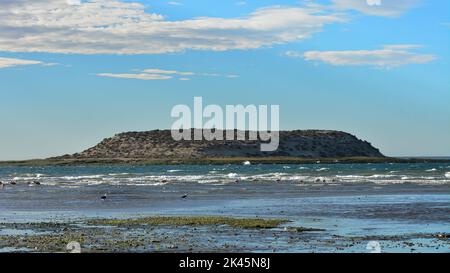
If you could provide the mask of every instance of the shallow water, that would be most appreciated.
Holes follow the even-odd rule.
[[[220,215],[244,217],[282,218],[292,220],[288,225],[325,229],[308,247],[301,244],[261,237],[259,242],[247,242],[246,249],[251,251],[253,244],[255,250],[264,251],[261,246],[268,242],[280,251],[286,252],[311,251],[365,251],[366,240],[341,247],[319,244],[334,238],[400,236],[418,242],[415,251],[432,252],[450,252],[448,243],[443,245],[428,238],[429,234],[450,234],[450,166],[446,164],[350,164],[344,165],[314,164],[310,165],[261,165],[239,166],[234,165],[188,166],[98,166],[72,167],[0,167],[0,180],[7,183],[14,181],[17,185],[6,185],[0,192],[0,222],[9,223],[49,221],[53,222],[96,217],[137,217],[147,215]],[[386,238],[383,242],[384,250],[400,252],[411,249]],[[407,237],[418,234],[427,235],[423,238]],[[99,198],[106,193],[108,198],[103,201]],[[234,237],[223,237],[224,242]],[[185,194],[189,195],[185,200],[180,197]]]

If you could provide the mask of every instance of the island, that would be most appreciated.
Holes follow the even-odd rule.
[[[105,139],[96,145],[82,152],[43,159],[20,161],[2,161],[0,165],[69,165],[92,164],[140,164],[144,165],[191,164],[241,164],[246,161],[261,164],[304,164],[327,163],[406,163],[441,162],[444,160],[434,159],[408,158],[399,158],[387,157],[370,143],[346,132],[330,130],[296,130],[279,132],[279,148],[273,152],[264,152],[260,150],[261,140],[248,140],[249,131],[234,130],[235,140],[181,140],[177,141],[173,139],[170,130],[152,130],[139,132],[124,132]],[[247,140],[237,140],[237,135],[245,135]]]

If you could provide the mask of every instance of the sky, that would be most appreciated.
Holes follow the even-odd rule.
[[[193,105],[193,96],[202,96],[205,104],[280,105],[280,129],[325,129],[346,131],[370,142],[388,156],[450,156],[450,2],[438,0],[325,0],[321,1],[255,0],[180,0],[176,1],[130,0],[1,0],[0,6],[0,160],[10,160],[40,158],[78,152],[93,146],[103,139],[120,132],[170,128],[175,119],[170,116],[171,108],[179,104]]]

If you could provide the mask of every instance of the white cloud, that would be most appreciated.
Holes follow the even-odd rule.
[[[51,67],[52,66],[57,66],[61,64],[58,63],[42,63],[43,66]]]
[[[294,58],[298,58],[303,57],[303,54],[301,52],[293,51],[286,51],[284,55],[288,57]]]
[[[232,18],[218,18],[204,17],[171,21],[159,14],[145,12],[145,5],[135,2],[124,2],[117,0],[64,1],[60,0],[1,0],[0,5],[0,51],[13,52],[37,52],[87,54],[155,54],[177,52],[188,50],[209,50],[220,51],[236,49],[252,49],[306,39],[315,33],[320,32],[326,24],[338,23],[346,21],[343,15],[317,6],[293,7],[285,7],[277,6],[259,9],[244,17]]]
[[[79,0],[66,0],[67,4],[71,5],[75,5],[77,6],[81,4],[81,1]]]
[[[130,79],[149,80],[166,80],[174,78],[172,76],[157,74],[148,74],[144,73],[136,74],[123,74],[105,73],[100,73],[96,76],[105,77],[119,78],[126,79]]]
[[[168,2],[169,5],[178,6],[182,6],[183,4],[179,2],[173,1]]]
[[[113,73],[100,73],[96,75],[102,77],[107,77],[127,79],[152,80],[169,80],[178,77],[178,80],[185,81],[191,80],[186,76],[209,76],[231,78],[236,78],[240,76],[236,75],[226,75],[203,73],[186,72],[174,70],[166,70],[153,68],[151,69],[145,69],[137,72],[140,72],[138,73],[123,74],[121,73],[117,74]]]
[[[222,75],[215,73],[203,73],[200,75],[204,76],[209,77],[219,77]]]
[[[0,57],[0,69],[5,68],[16,66],[26,65],[30,65],[43,64],[41,61],[29,60],[18,59],[10,58],[4,58]]]
[[[182,75],[186,76],[193,75],[196,73],[190,72],[183,72],[174,70],[170,70],[154,69],[147,69],[143,70],[143,72],[151,74],[169,74]]]
[[[420,0],[332,0],[333,4],[336,9],[347,10],[355,10],[362,13],[369,15],[378,16],[393,17],[397,17],[401,15],[411,9],[419,5]]]
[[[337,66],[370,66],[386,68],[392,68],[412,64],[423,64],[428,63],[436,59],[435,55],[425,54],[421,54],[411,51],[422,46],[416,45],[389,45],[377,50],[364,50],[342,51],[309,51],[302,54],[292,55],[290,56],[298,57],[302,56],[306,61],[318,61]]]

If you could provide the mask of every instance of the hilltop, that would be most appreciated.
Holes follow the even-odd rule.
[[[367,157],[379,158],[384,157],[379,150],[366,141],[360,140],[355,136],[341,131],[315,130],[280,131],[280,142],[278,150],[271,152],[260,152],[261,141],[241,140],[205,141],[207,140],[176,141],[172,139],[170,130],[154,130],[143,132],[131,132],[121,133],[105,139],[95,146],[79,153],[58,157],[52,159],[90,159],[178,159],[229,158],[257,158],[274,157],[307,158],[334,158]],[[234,130],[234,135],[248,133]]]

